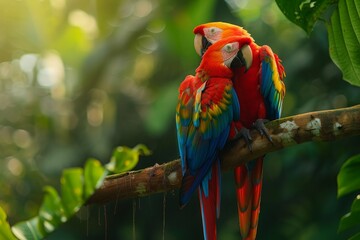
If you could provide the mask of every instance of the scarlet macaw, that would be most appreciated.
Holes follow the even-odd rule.
[[[231,37],[219,41],[208,48],[201,61],[200,65],[196,70],[196,76],[187,76],[180,86],[179,91],[178,103],[176,110],[176,121],[178,141],[178,145],[180,153],[183,176],[180,192],[180,206],[183,207],[188,203],[195,190],[198,189],[203,225],[204,240],[216,240],[216,219],[219,215],[220,205],[220,194],[221,180],[218,153],[224,146],[229,136],[230,126],[233,120],[239,120],[240,115],[239,103],[232,83],[233,71],[229,68],[238,65],[248,67],[252,62],[249,45],[251,39],[247,37]]]
[[[209,48],[218,41],[235,36],[251,37],[250,47],[253,60],[251,66],[245,69],[242,67],[233,69],[234,75],[233,80],[234,88],[236,92],[241,110],[240,120],[234,122],[235,128],[231,128],[230,139],[236,137],[242,137],[247,143],[251,152],[251,137],[249,132],[249,128],[255,127],[261,134],[266,136],[271,142],[272,140],[267,130],[264,125],[264,121],[280,118],[282,109],[282,105],[285,92],[285,86],[283,80],[285,76],[285,71],[278,56],[274,54],[269,46],[258,46],[246,30],[238,26],[221,22],[213,22],[197,26],[194,30],[195,36],[194,43],[196,51],[200,56],[204,56]],[[262,171],[263,157],[235,168],[234,173],[236,185],[236,193],[238,205],[238,209],[240,232],[243,239],[255,239],[256,237],[260,207],[263,169]]]

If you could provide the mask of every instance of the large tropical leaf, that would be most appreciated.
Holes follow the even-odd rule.
[[[349,193],[360,190],[360,154],[355,156],[354,156],[347,160],[342,166],[338,175],[338,196],[342,196]],[[360,193],[355,199],[351,207],[351,211],[343,216],[340,221],[338,231],[340,232],[356,226],[360,226]],[[350,239],[354,240],[360,238],[360,231],[352,237]]]
[[[312,30],[316,21],[320,19],[329,6],[329,5],[338,1],[339,0],[291,0],[293,1],[285,0],[275,0],[280,9],[288,19],[294,23],[299,26],[309,34]]]
[[[280,9],[288,19],[302,28],[309,34],[312,30],[317,20],[323,19],[324,13],[332,11],[330,20],[327,24],[328,35],[329,39],[329,49],[330,55],[334,63],[339,67],[343,74],[343,79],[356,86],[360,86],[360,13],[360,1],[356,0],[296,0],[292,1],[284,0],[276,0],[277,3]]]
[[[340,197],[346,194],[353,192],[357,190],[360,190],[360,155],[355,155],[346,161],[341,168],[337,178],[338,186],[338,197]]]
[[[358,225],[360,225],[360,211],[359,206],[357,207],[359,208],[354,208],[354,204],[355,205],[359,205],[360,202],[360,195],[357,196],[359,197],[355,199],[352,206],[351,210],[352,211],[348,213],[341,218],[338,230],[340,232]]]
[[[330,55],[335,64],[342,70],[344,80],[345,80],[356,86],[360,86],[360,1],[356,0],[340,0],[337,7],[333,13],[330,21],[327,25],[329,40],[329,47]]]

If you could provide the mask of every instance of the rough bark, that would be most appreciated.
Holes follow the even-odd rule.
[[[242,139],[228,144],[224,150],[219,154],[222,162],[222,169],[225,171],[263,155],[280,149],[305,142],[330,141],[350,136],[360,135],[360,104],[356,106],[334,110],[328,110],[308,113],[282,118],[265,124],[274,142],[272,143],[255,131],[250,132],[253,138],[252,149],[251,153]],[[104,203],[120,199],[139,197],[146,196],[152,194],[174,190],[180,187],[182,175],[181,170],[180,160],[178,159],[161,165],[156,164],[151,167],[135,171],[114,175],[107,177],[103,184],[88,201],[88,204]]]

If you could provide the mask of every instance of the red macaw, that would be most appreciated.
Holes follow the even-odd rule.
[[[201,61],[200,65],[196,70],[196,76],[187,76],[180,86],[179,91],[178,103],[176,110],[176,124],[177,128],[178,144],[181,160],[183,176],[180,192],[180,206],[183,207],[188,203],[194,191],[198,189],[201,211],[203,226],[204,240],[216,240],[216,219],[219,215],[221,178],[220,173],[220,164],[218,156],[219,151],[223,148],[229,136],[231,123],[235,120],[239,120],[240,115],[239,103],[232,82],[233,73],[230,68],[237,64],[240,65],[249,66],[252,62],[249,45],[251,39],[247,37],[230,37],[213,44],[208,48]]]
[[[247,37],[252,39],[249,45],[251,50],[253,60],[251,66],[245,69],[244,67],[237,68],[233,68],[234,75],[233,80],[234,88],[236,92],[241,110],[240,120],[233,122],[235,126],[230,133],[230,139],[236,137],[242,137],[247,143],[251,152],[251,137],[249,133],[249,128],[255,127],[261,134],[266,136],[271,142],[272,140],[267,130],[264,125],[264,121],[280,118],[281,114],[283,100],[285,93],[285,86],[283,80],[285,76],[284,69],[278,56],[274,54],[269,46],[258,46],[246,30],[238,26],[221,22],[213,22],[197,26],[194,30],[195,36],[194,43],[196,51],[200,56],[204,56],[209,48],[218,41],[235,36],[240,36]],[[255,239],[256,237],[260,207],[263,170],[262,171],[263,157],[258,159],[237,167],[234,171],[236,186],[240,232],[243,239]]]

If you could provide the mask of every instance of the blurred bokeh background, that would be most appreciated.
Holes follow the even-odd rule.
[[[11,224],[34,216],[41,202],[43,185],[51,184],[58,187],[62,169],[82,165],[90,156],[107,163],[115,146],[122,145],[132,146],[144,142],[153,152],[153,156],[142,158],[137,169],[178,158],[174,117],[178,86],[187,74],[193,74],[200,60],[193,48],[193,28],[199,24],[211,21],[226,21],[244,26],[260,44],[270,45],[283,61],[287,73],[286,84],[287,88],[283,116],[312,111],[350,106],[359,103],[359,89],[342,80],[341,73],[329,58],[325,23],[318,23],[310,37],[286,19],[272,0],[180,1],[146,0],[69,1],[65,0],[0,0],[0,204],[7,213]],[[344,239],[347,235],[337,233],[338,219],[347,212],[353,197],[336,199],[336,176],[341,165],[346,159],[359,151],[359,137],[328,143],[308,143],[269,154],[265,162],[262,206],[258,239]],[[47,239],[133,239],[135,230],[136,239],[166,239],[202,239],[202,231],[197,199],[193,199],[185,209],[179,211],[177,191],[133,200],[120,201],[102,206],[91,206],[83,209],[79,214]],[[232,173],[227,171],[223,176],[222,211],[218,226],[219,239],[239,239],[239,233]]]

